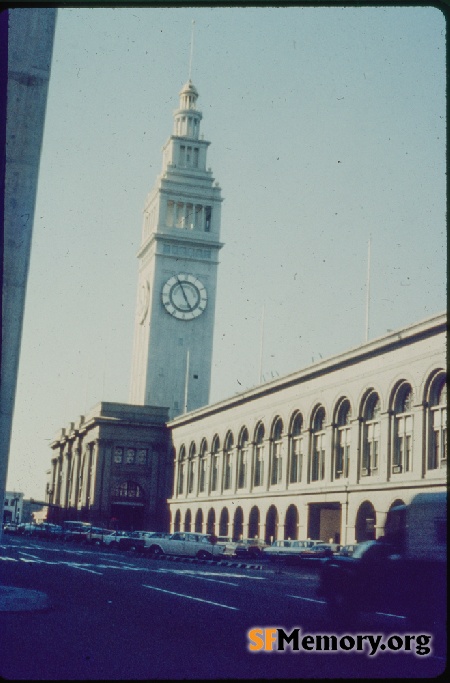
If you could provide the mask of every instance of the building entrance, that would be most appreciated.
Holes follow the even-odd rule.
[[[115,528],[122,530],[142,530],[144,522],[144,505],[137,503],[125,503],[121,502],[111,504],[111,519],[109,524]]]
[[[326,542],[340,543],[341,519],[341,503],[309,503],[308,530],[308,538],[319,540]]]

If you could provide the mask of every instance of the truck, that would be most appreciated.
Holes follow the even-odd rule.
[[[334,556],[323,563],[320,576],[318,594],[325,599],[333,624],[345,622],[355,625],[364,613],[396,615],[405,619],[409,628],[424,629],[443,637],[446,622],[447,556],[447,497],[445,492],[415,494],[409,504],[394,507],[388,512],[383,537],[359,543],[351,556]]]

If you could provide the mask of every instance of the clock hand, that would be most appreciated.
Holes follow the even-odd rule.
[[[193,308],[189,301],[185,291],[182,283],[179,278],[179,276],[177,276],[177,280],[180,287],[182,291],[183,295],[184,298],[188,307],[188,310],[192,312]]]

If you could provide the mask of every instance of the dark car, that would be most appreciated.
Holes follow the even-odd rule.
[[[243,539],[239,541],[235,549],[235,555],[237,558],[250,559],[261,558],[263,549],[269,546],[261,539],[253,539]]]

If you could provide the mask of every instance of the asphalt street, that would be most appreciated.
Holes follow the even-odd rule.
[[[356,630],[340,631],[329,622],[325,604],[317,595],[317,572],[312,568],[275,568],[263,565],[257,570],[232,561],[221,563],[154,560],[129,553],[92,549],[88,547],[32,540],[22,537],[4,537],[0,551],[0,626],[1,630],[0,675],[6,680],[56,680],[259,679],[314,678],[419,678],[436,676],[445,669],[444,654],[436,651],[427,656],[417,656],[414,652],[386,651],[370,656],[367,652],[291,651],[249,651],[249,629],[268,627],[282,628],[289,633],[298,627],[302,634],[349,634]],[[379,615],[365,620],[363,633],[406,634],[403,615]],[[46,600],[36,603],[35,608],[16,610],[1,597],[12,587],[44,596]]]

